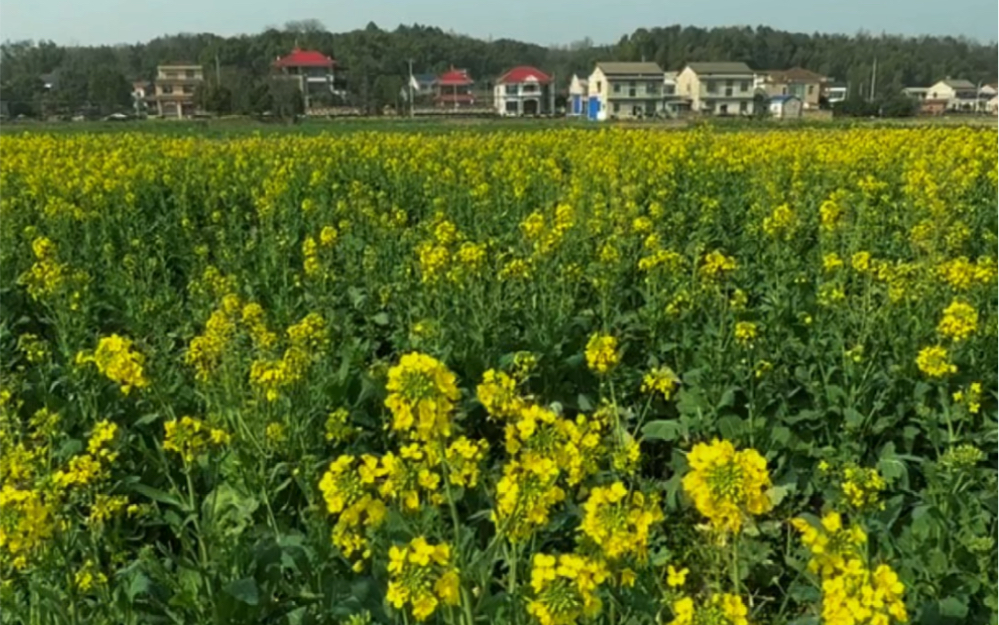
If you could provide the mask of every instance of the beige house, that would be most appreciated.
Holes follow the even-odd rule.
[[[786,70],[773,70],[757,74],[756,81],[756,87],[764,92],[768,97],[773,98],[780,96],[794,96],[798,98],[805,110],[819,109],[820,98],[824,95],[828,81],[827,77],[799,67]]]
[[[976,85],[967,80],[959,79],[952,79],[948,77],[927,88],[926,100],[945,101],[947,110],[958,111],[968,111],[977,109],[980,104]]]
[[[174,63],[158,66],[155,84],[155,99],[157,114],[161,117],[183,118],[192,116],[196,111],[194,100],[195,89],[204,81],[203,69],[201,65],[185,63]]]
[[[587,117],[591,119],[629,119],[655,117],[661,110],[663,102],[663,87],[664,71],[654,62],[599,62],[587,80],[588,101]]]
[[[690,102],[691,111],[709,115],[749,115],[753,114],[754,96],[754,72],[743,62],[697,62],[688,64],[677,76],[677,87],[680,96]]]

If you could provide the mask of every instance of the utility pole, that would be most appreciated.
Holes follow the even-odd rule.
[[[408,61],[409,76],[408,85],[410,116],[411,118],[415,117],[415,104],[414,100],[413,77],[413,59],[409,58]]]
[[[877,57],[875,57],[873,65],[871,83],[870,98],[873,103],[875,96],[876,87],[877,65]]]

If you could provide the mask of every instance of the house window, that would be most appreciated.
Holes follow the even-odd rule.
[[[517,93],[517,86],[513,84],[507,84],[509,85],[505,85],[505,93],[508,95],[516,95]]]
[[[665,85],[664,88],[664,95],[674,95],[675,93],[675,86],[673,85]]]
[[[620,93],[620,84],[615,83],[614,85],[613,83],[613,92],[616,93]]]
[[[173,86],[171,85],[163,85],[162,88],[162,93],[165,94],[172,94],[173,92]]]
[[[646,92],[650,94],[655,94],[657,91],[657,83],[653,82],[648,82],[646,86]]]
[[[741,101],[739,107],[740,113],[745,114],[747,111],[748,107],[748,103],[744,101]]]
[[[812,84],[808,85],[807,90],[808,95],[813,95],[814,93],[814,85],[810,85]]]
[[[627,94],[631,97],[635,97],[636,95],[636,88],[632,86],[632,87],[629,88],[629,93]]]
[[[748,81],[741,81],[740,87],[741,91],[745,92],[750,90],[750,82]]]
[[[193,70],[185,70],[185,78],[192,79],[195,77],[195,71]]]
[[[722,115],[727,115],[728,113],[728,104],[721,104],[719,107],[719,113]]]
[[[782,95],[787,95],[788,91],[788,90],[787,86],[783,86],[785,87],[782,87]]]
[[[597,81],[596,84],[596,91],[598,92],[602,92],[602,81]]]
[[[712,81],[708,80],[710,81],[706,81],[707,89],[707,93],[712,94],[716,93],[717,91],[717,86],[715,82],[716,81]]]
[[[620,109],[620,107],[619,103],[615,102],[612,106],[612,109],[614,113],[618,113]]]

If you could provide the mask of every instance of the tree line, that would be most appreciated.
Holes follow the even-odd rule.
[[[678,70],[691,61],[742,61],[757,70],[803,67],[848,85],[854,98],[868,100],[899,92],[904,85],[929,85],[948,76],[978,82],[996,82],[998,45],[949,36],[908,37],[859,33],[854,35],[791,33],[763,26],[708,28],[673,26],[638,30],[610,45],[596,45],[587,38],[564,46],[545,46],[505,39],[486,41],[425,25],[400,26],[390,32],[374,24],[346,33],[331,33],[317,20],[304,20],[266,29],[261,33],[227,37],[206,33],[163,36],[145,43],[79,47],[61,46],[49,41],[7,41],[0,46],[0,92],[10,114],[41,115],[90,107],[105,112],[127,109],[131,104],[131,82],[154,79],[157,65],[179,61],[194,61],[205,66],[206,81],[197,98],[206,109],[219,113],[249,114],[272,109],[280,98],[268,77],[272,61],[294,48],[315,49],[333,57],[343,69],[350,105],[373,111],[398,102],[411,60],[415,73],[438,73],[452,66],[466,68],[481,87],[488,88],[499,75],[515,65],[533,65],[555,75],[559,88],[566,87],[573,73],[588,74],[597,60],[655,61],[666,70]],[[877,72],[872,91],[872,66],[877,60]],[[42,76],[55,77],[48,89]]]

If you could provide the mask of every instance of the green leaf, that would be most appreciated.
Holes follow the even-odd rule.
[[[593,405],[591,401],[587,396],[583,394],[579,394],[577,397],[577,405],[580,411],[585,412],[589,412],[593,410]]]
[[[242,578],[231,582],[225,586],[224,591],[234,598],[248,605],[255,606],[259,604],[259,593],[256,581],[252,578]]]
[[[142,495],[154,501],[171,505],[186,510],[186,506],[182,503],[178,497],[174,495],[153,487],[141,483],[131,484],[130,488],[132,491]]]
[[[669,442],[675,440],[680,436],[683,429],[680,423],[675,420],[656,420],[648,423],[642,428],[643,437],[647,440],[661,440]]]
[[[385,326],[389,324],[389,317],[387,313],[383,312],[380,312],[373,315],[372,320],[373,323],[380,326]]]
[[[960,618],[965,618],[969,611],[966,597],[948,597],[938,602],[938,611],[941,616]]]
[[[717,426],[719,433],[725,438],[731,440],[736,438],[744,431],[744,422],[740,417],[733,415],[727,415],[718,419]]]

